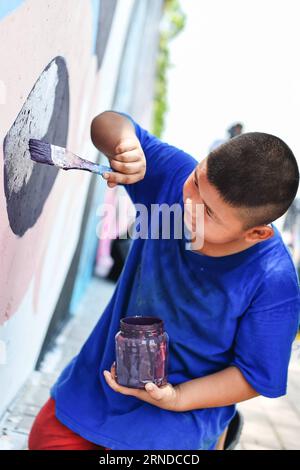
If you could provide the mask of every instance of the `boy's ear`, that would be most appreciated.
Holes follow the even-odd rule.
[[[246,231],[245,240],[249,242],[262,241],[266,240],[274,235],[274,231],[273,228],[267,225],[259,225],[261,226],[256,226]]]

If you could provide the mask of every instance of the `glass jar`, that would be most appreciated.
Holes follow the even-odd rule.
[[[164,329],[163,321],[157,317],[150,317],[134,316],[124,318],[120,320],[120,331],[115,335],[116,357],[116,381],[121,385],[131,388],[135,388],[144,389],[146,383],[152,382],[159,386],[167,384],[167,378],[169,347],[169,337],[167,333]]]

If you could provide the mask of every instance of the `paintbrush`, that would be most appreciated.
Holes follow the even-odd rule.
[[[47,143],[37,139],[29,139],[29,146],[30,156],[33,161],[55,166],[62,169],[67,170],[73,169],[86,170],[103,176],[103,173],[114,171],[109,166],[97,164],[82,158],[65,148]]]

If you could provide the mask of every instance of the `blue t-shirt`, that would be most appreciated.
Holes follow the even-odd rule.
[[[120,319],[129,316],[157,316],[163,319],[165,328],[169,336],[169,350],[168,381],[174,385],[213,373],[233,365],[237,367],[255,390],[266,397],[277,397],[286,394],[288,365],[293,341],[299,324],[300,299],[298,279],[292,260],[277,228],[272,224],[276,235],[239,253],[220,257],[211,257],[186,249],[187,237],[166,239],[137,238],[133,240],[128,256],[112,297],[95,327],[77,355],[68,364],[50,390],[56,402],[56,416],[64,424],[87,440],[111,449],[176,450],[213,449],[218,439],[236,412],[236,405],[208,408],[203,408],[182,412],[165,410],[133,397],[114,392],[105,381],[103,370],[109,370],[115,358],[115,336],[120,328]],[[182,185],[199,162],[183,151],[160,140],[144,129],[129,116],[125,115],[131,120],[146,157],[147,167],[144,179],[134,184],[124,186],[135,204],[142,203],[150,208],[151,203],[178,203],[183,211]]]

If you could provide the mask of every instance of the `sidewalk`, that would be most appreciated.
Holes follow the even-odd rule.
[[[300,341],[299,334],[293,345],[292,354],[289,368],[288,385],[287,395],[274,399],[272,399],[260,396],[237,405],[243,414],[245,423],[240,443],[240,448],[246,450],[299,450],[300,448]]]
[[[65,366],[79,351],[95,325],[108,302],[115,288],[115,284],[107,281],[94,278],[89,287],[80,306],[78,313],[68,324],[57,339],[55,348],[47,354],[41,366],[40,371],[34,371],[0,421],[0,450],[6,450],[10,449],[21,450],[27,448],[27,437],[33,421],[40,408],[49,396],[49,389]],[[238,405],[239,410],[243,413],[245,423],[238,449],[243,450],[300,449],[300,337],[294,343],[289,373],[288,392],[286,396],[275,399],[260,397],[249,400]]]

